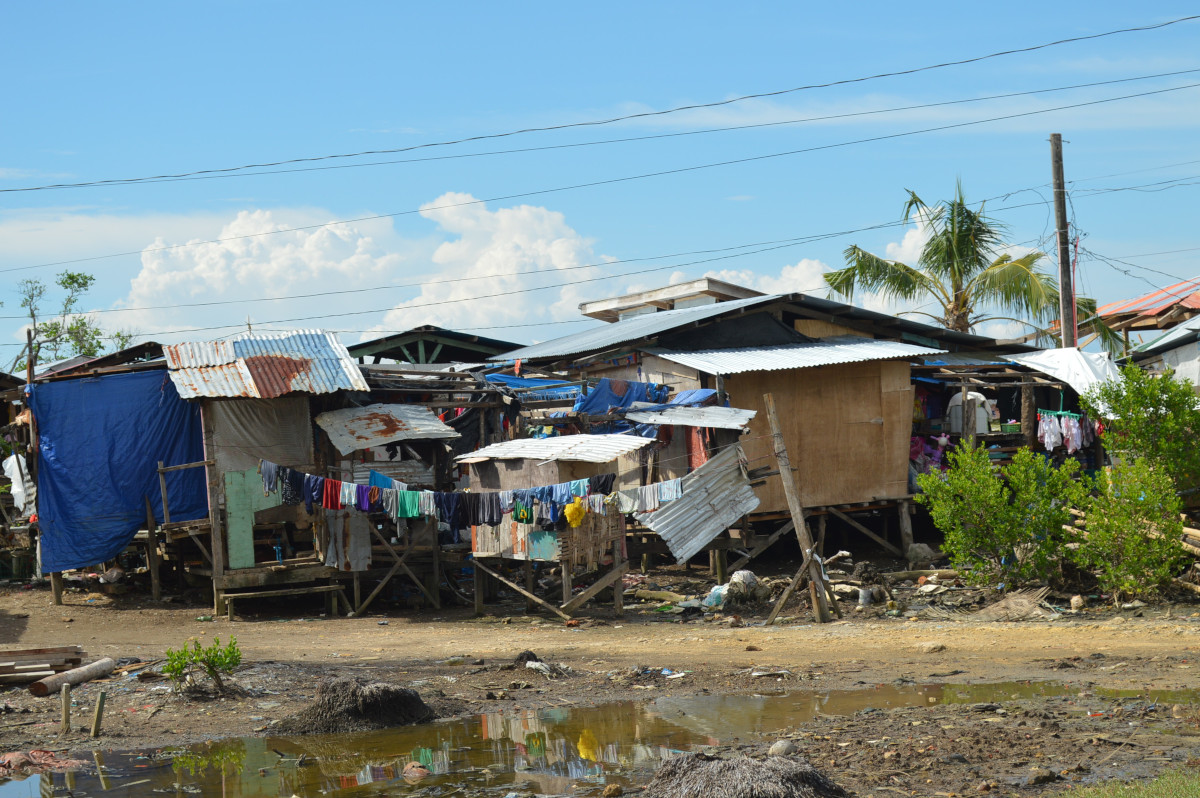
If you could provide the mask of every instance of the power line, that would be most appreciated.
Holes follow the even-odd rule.
[[[354,223],[509,200],[686,173],[727,166],[757,162],[795,155],[883,141],[1025,117],[1196,88],[1200,82],[1181,86],[993,117],[816,146],[760,155],[569,185],[454,203],[290,228],[152,248],[3,269],[0,273],[5,273],[79,263],[111,258],[187,248],[203,245],[255,238]]]
[[[1200,69],[1189,69],[1169,72],[1065,86],[871,110],[758,123],[572,143],[404,159],[250,172],[191,173],[165,176],[89,181],[76,183],[0,189],[0,193],[7,193],[125,185],[138,185],[288,174],[474,158],[578,148],[664,139],[853,118],[1052,93],[1197,73]]]
[[[757,247],[777,249],[853,234],[909,225],[909,220],[903,219],[833,232],[812,234],[712,248],[598,262],[556,269],[551,272],[537,269],[429,280],[407,283],[272,297],[268,296],[200,302],[117,308],[105,308],[89,311],[87,315],[206,307],[330,297],[366,293],[377,293],[384,290],[440,285],[536,274],[549,274],[671,258],[707,255]],[[1039,194],[1040,201],[999,207],[996,211],[1007,211],[1047,204],[1049,200]],[[1035,188],[1012,191],[981,200],[981,205],[1028,191],[1037,193]],[[1124,190],[1137,190],[1142,186],[1131,186],[1120,188],[1102,190],[1107,193]],[[0,316],[0,320],[25,319],[24,315]],[[768,250],[731,254],[727,259]],[[676,268],[690,264],[677,264],[665,268]],[[1033,242],[1027,241],[1013,246],[1021,246]],[[1038,240],[1038,249],[1045,249]]]
[[[1148,257],[1187,252],[1200,251],[1200,247],[1189,248],[1148,253],[1144,253],[1129,255],[1115,256],[1113,257],[1128,259],[1143,257]]]

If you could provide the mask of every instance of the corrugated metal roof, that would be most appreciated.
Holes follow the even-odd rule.
[[[411,404],[383,404],[377,403],[363,407],[347,408],[321,413],[315,418],[316,422],[327,434],[331,442],[342,455],[400,440],[417,440],[459,438],[461,434],[445,424],[430,410],[424,406]]]
[[[634,514],[637,521],[659,534],[679,562],[686,562],[723,531],[759,505],[759,500],[750,484],[743,465],[744,455],[740,446],[726,448],[681,480],[682,497],[661,506],[656,512]]]
[[[905,343],[848,336],[838,336],[810,343],[688,352],[655,351],[655,355],[709,374],[733,374],[756,371],[770,371],[889,359],[919,357],[938,354],[941,350]]]
[[[1195,341],[1200,337],[1200,316],[1182,323],[1163,335],[1136,347],[1133,351],[1139,355],[1151,355],[1158,354]]]
[[[456,460],[461,463],[471,463],[494,459],[534,459],[544,461],[576,461],[606,463],[651,443],[655,439],[623,434],[603,435],[582,434],[536,439],[522,439],[502,442],[459,456]]]
[[[293,392],[320,394],[343,390],[368,391],[369,387],[346,348],[332,333],[316,330],[297,330],[286,333],[247,336],[231,341],[189,342],[163,347],[171,378],[182,398],[223,397],[273,398]]]
[[[745,428],[755,416],[758,411],[714,406],[698,407],[667,407],[657,410],[638,410],[637,405],[645,403],[634,403],[633,409],[625,414],[626,419],[639,423],[673,425],[741,430]]]
[[[701,321],[742,308],[748,308],[780,299],[780,295],[769,295],[681,309],[644,314],[575,334],[521,348],[493,358],[491,360],[530,360],[548,357],[556,357],[604,349],[664,332],[689,323]]]
[[[939,354],[921,358],[921,362],[925,365],[938,366],[969,366],[992,365],[1006,365],[1010,362],[1006,353],[951,353]]]

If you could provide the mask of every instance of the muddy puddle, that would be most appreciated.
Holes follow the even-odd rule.
[[[1193,704],[1200,700],[1200,691],[1081,691],[1058,683],[1022,682],[991,684],[883,685],[848,691],[795,692],[787,681],[764,677],[764,687],[754,695],[661,697],[645,701],[492,713],[381,732],[339,736],[234,738],[177,748],[92,755],[93,761],[79,770],[0,782],[0,798],[48,798],[53,795],[164,795],[279,796],[366,795],[477,796],[598,794],[605,784],[642,785],[663,758],[677,752],[762,740],[790,727],[827,716],[847,716],[867,710],[1076,696],[1072,704],[1081,716],[1097,705],[1138,694],[1144,701]]]

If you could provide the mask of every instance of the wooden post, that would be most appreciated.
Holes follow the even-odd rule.
[[[104,708],[106,700],[106,692],[100,690],[96,703],[91,729],[91,737],[96,738],[99,736],[101,727]]]
[[[962,438],[969,448],[974,448],[976,441],[975,406],[974,399],[970,397],[970,390],[968,385],[964,382],[961,389],[962,402],[961,407],[962,426],[961,430]]]
[[[116,662],[111,658],[104,658],[95,662],[66,671],[61,672],[31,683],[28,688],[32,696],[45,697],[59,690],[64,686],[68,687],[106,676],[116,668]]]
[[[905,553],[906,557],[909,548],[913,543],[913,538],[910,501],[904,500],[899,502],[898,506],[899,514],[899,524],[901,544],[901,548]]]
[[[214,424],[211,411],[207,405],[207,401],[201,404],[201,417],[203,444],[205,460],[212,464],[205,466],[205,472],[209,510],[210,542],[211,549],[214,604],[213,612],[214,616],[222,614],[225,610],[223,598],[224,576],[226,557],[225,546],[220,510],[220,498],[223,494],[223,488],[213,440],[214,436]]]
[[[60,607],[63,603],[63,584],[61,572],[52,572],[50,575],[51,581],[53,604]]]
[[[527,592],[532,596],[535,592],[536,585],[535,578],[535,568],[533,559],[528,559],[525,565],[525,585]],[[527,596],[526,605],[526,613],[532,613],[536,611],[537,606],[533,599]]]
[[[728,562],[726,549],[718,549],[713,551],[715,562],[715,576],[717,584],[726,584],[728,581]]]
[[[1029,378],[1025,376],[1022,380],[1021,391],[1021,429],[1025,446],[1031,449],[1035,447],[1037,439],[1037,419],[1034,396],[1034,387]]]
[[[815,551],[815,546],[806,524],[800,491],[788,456],[772,393],[766,393],[763,398],[772,434],[774,452],[795,530],[807,562],[809,578],[812,583],[822,585],[822,589],[814,592],[813,612],[815,620],[819,623],[824,623],[830,620],[828,607],[825,598],[823,586],[824,581],[820,564],[812,555]]]
[[[826,537],[827,519],[827,515],[823,514],[817,517],[817,523],[818,533],[816,542],[818,555],[824,558],[824,546]]]
[[[157,526],[148,496],[144,496],[148,539],[147,544],[147,565],[151,575],[152,597],[155,601],[160,601],[162,596],[161,589],[161,580],[157,533]],[[160,479],[163,475],[160,470]],[[160,469],[163,464],[159,462]]]
[[[64,735],[69,733],[71,729],[70,713],[71,703],[70,692],[71,694],[71,685],[65,683],[61,685],[60,694],[61,717],[60,726],[60,734]]]
[[[485,575],[483,570],[480,566],[480,560],[476,558],[473,564],[473,573],[474,613],[477,617],[483,614],[484,595],[485,585]]]

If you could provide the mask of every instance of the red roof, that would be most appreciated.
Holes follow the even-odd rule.
[[[1195,278],[1153,292],[1139,298],[1109,303],[1098,308],[1097,314],[1104,319],[1158,316],[1178,307],[1194,310],[1200,309],[1200,278]]]

